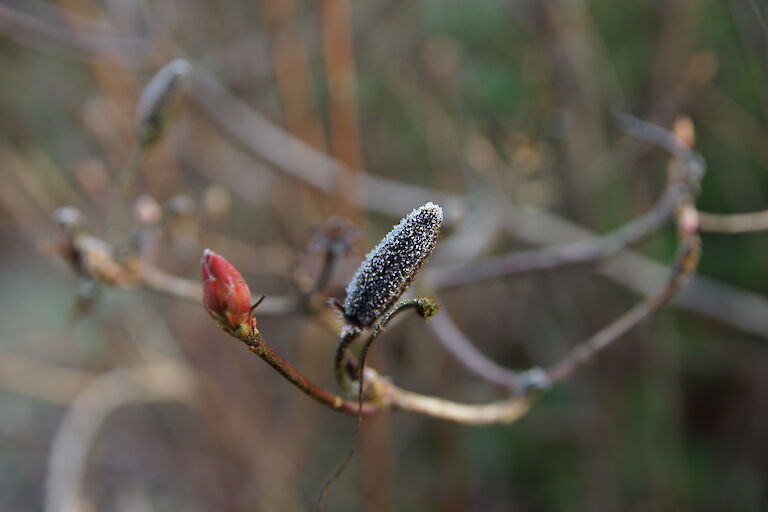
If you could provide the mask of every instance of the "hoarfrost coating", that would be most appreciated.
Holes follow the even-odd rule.
[[[368,327],[391,306],[408,287],[435,246],[443,218],[442,207],[430,202],[414,210],[397,224],[364,259],[347,288],[347,295],[343,307],[345,320],[359,327]]]

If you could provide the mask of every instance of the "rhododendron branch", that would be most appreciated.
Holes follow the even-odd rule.
[[[357,402],[345,399],[320,387],[313,383],[278,354],[266,341],[258,330],[254,330],[251,334],[237,338],[245,344],[249,350],[261,358],[287,380],[303,392],[315,400],[335,410],[351,415],[361,414],[365,415],[375,413],[378,409],[377,404],[365,403],[359,407]]]
[[[685,195],[685,188],[677,183],[670,183],[661,197],[649,211],[611,232],[596,239],[567,243],[549,247],[516,251],[505,255],[467,263],[444,264],[428,271],[429,279],[432,285],[440,289],[447,289],[497,278],[514,276],[572,266],[588,265],[611,258],[628,247],[638,243],[656,231],[673,217],[675,207]]]
[[[604,349],[619,339],[630,330],[668,303],[687,282],[697,266],[700,254],[700,242],[698,236],[693,235],[682,241],[672,272],[665,286],[656,295],[642,301],[605,327],[577,346],[559,362],[551,367],[547,372],[551,383],[559,382],[568,378],[580,367],[590,361],[595,354]]]

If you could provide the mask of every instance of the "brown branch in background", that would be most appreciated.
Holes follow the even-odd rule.
[[[682,181],[671,176],[662,196],[650,211],[636,218],[609,234],[595,240],[575,242],[552,247],[514,252],[505,256],[467,264],[445,265],[431,271],[430,276],[434,286],[441,288],[450,288],[485,280],[548,270],[556,268],[594,263],[611,257],[655,232],[674,215],[675,209],[688,195],[692,183],[697,187],[704,171],[704,165],[700,156],[689,149],[681,139],[665,129],[629,116],[620,116],[619,121],[623,129],[632,136],[663,147],[672,153],[686,169],[686,179]]]
[[[314,400],[335,410],[351,415],[363,414],[374,414],[379,408],[374,404],[364,403],[360,409],[357,402],[345,399],[314,384],[279,355],[272,348],[261,335],[258,330],[254,330],[249,336],[241,336],[237,338],[247,345],[250,350],[261,358],[288,381]]]
[[[456,423],[470,425],[508,424],[514,422],[523,416],[529,409],[533,399],[529,397],[516,397],[485,404],[467,404],[406,391],[396,386],[390,381],[382,379],[371,373],[367,378],[376,389],[376,395],[380,397],[381,403],[393,409],[409,412]]]
[[[309,253],[322,252],[323,262],[320,270],[311,285],[303,293],[306,300],[311,300],[316,297],[324,299],[322,293],[329,285],[340,258],[350,253],[354,239],[359,237],[361,230],[342,217],[333,216],[314,229],[314,233],[308,248]]]
[[[357,100],[357,82],[352,43],[351,8],[349,0],[322,0],[320,4],[323,57],[328,95],[330,154],[344,164],[351,172],[342,180],[337,180],[337,193],[345,207],[342,214],[358,224],[361,219],[360,210],[357,206],[365,201],[360,178],[363,166],[358,125]]]
[[[324,170],[343,170],[326,155],[319,152],[310,155],[302,151],[307,158],[280,158],[278,153],[294,146],[295,139],[276,137],[272,131],[276,129],[248,105],[227,94],[219,83],[209,77],[204,81],[198,80],[194,94],[198,110],[219,128],[219,132],[259,161],[266,161],[275,169],[306,182],[332,194],[332,180],[324,181]],[[732,287],[708,278],[698,277],[691,283],[697,294],[683,294],[676,304],[680,308],[713,318],[736,329],[764,338],[766,327],[759,314],[751,314],[766,308],[765,300],[758,295]],[[464,203],[454,194],[430,191],[421,187],[365,174],[363,178],[368,191],[366,208],[390,215],[396,215],[410,204],[419,204],[435,198],[445,207],[447,224],[456,223],[465,209]],[[63,31],[64,41],[55,33],[62,29],[44,20],[32,18],[32,22],[23,26],[12,23],[14,14],[31,17],[1,5],[0,31],[18,41],[16,30],[29,30],[31,39],[70,45],[87,54],[102,54],[105,47],[99,43],[98,47],[91,45],[79,46],[89,35],[69,30]],[[533,244],[555,244],[558,238],[583,238],[593,234],[548,212],[535,208],[517,208],[510,217],[517,226],[521,217],[525,217],[527,222],[545,226],[535,232],[511,230]],[[657,280],[663,267],[631,252],[622,256],[615,267],[603,269],[600,273],[636,293],[650,295],[647,286],[630,276],[640,274]],[[125,42],[128,46],[144,44],[140,39],[122,39],[100,34],[96,37],[113,40],[118,46]],[[17,202],[15,197],[3,190],[1,198],[11,212],[21,211],[21,206],[7,206]],[[707,214],[702,213],[702,231],[709,231]],[[281,144],[263,145],[256,141],[275,141],[281,138]],[[110,60],[111,65],[126,66],[125,60]],[[310,176],[313,168],[322,170],[317,177]],[[712,226],[717,232],[721,226]],[[240,190],[233,185],[235,193]],[[136,52],[143,55],[143,50]]]
[[[70,13],[65,14],[63,10],[47,4],[46,8],[57,15],[61,19],[77,16],[79,28],[76,32],[62,27],[49,21],[12,8],[6,5],[0,4],[0,31],[15,41],[48,51],[60,51],[62,47],[78,52],[85,52],[88,58],[98,57],[116,66],[134,66],[142,59],[148,56],[151,45],[144,39],[102,33],[95,27],[96,23],[88,21],[84,18]],[[49,45],[41,46],[40,41],[47,41]]]
[[[68,405],[81,388],[94,378],[93,374],[83,371],[53,364],[25,356],[4,351],[0,360],[0,386],[21,395],[61,406]]]
[[[361,412],[364,416],[382,409],[391,408],[464,424],[475,424],[510,423],[516,420],[528,410],[531,398],[527,397],[516,397],[486,404],[466,404],[406,391],[394,385],[390,380],[380,376],[370,368],[366,370],[366,379],[371,385],[366,391],[367,401],[363,402]],[[342,398],[315,385],[276,353],[256,330],[252,334],[246,337],[238,337],[251,351],[259,356],[292,384],[316,401],[333,409],[351,415],[357,415],[359,403]]]
[[[554,269],[564,267],[591,264],[610,258],[629,246],[637,243],[656,231],[672,217],[676,206],[685,193],[684,187],[678,183],[670,183],[663,195],[651,210],[611,233],[597,239],[569,243],[556,246],[514,252],[504,256],[487,259],[477,262],[443,265],[429,270],[429,279],[433,286],[442,289],[447,289],[486,280]]]
[[[317,106],[314,101],[312,73],[308,63],[307,47],[300,29],[299,4],[296,0],[267,0],[262,3],[268,40],[269,53],[283,120],[288,133],[319,151],[325,150],[325,140],[322,123]],[[290,220],[296,223],[300,220],[309,219],[314,222],[327,216],[328,212],[324,209],[326,197],[300,182],[296,192],[300,198],[294,203],[297,217]]]
[[[672,267],[672,272],[665,285],[658,293],[641,302],[610,324],[576,347],[559,362],[550,368],[547,373],[551,382],[559,382],[571,376],[575,370],[585,364],[597,353],[619,339],[631,329],[665,305],[686,285],[697,267],[701,250],[701,243],[698,235],[699,221],[698,213],[693,203],[699,184],[704,172],[704,163],[700,156],[693,151],[681,137],[658,126],[629,116],[622,116],[620,120],[625,130],[632,136],[660,146],[671,152],[684,169],[684,175],[676,178],[685,187],[686,195],[675,211],[680,243],[676,260]]]
[[[700,242],[697,235],[691,234],[682,241],[678,256],[674,264],[672,273],[666,285],[658,294],[639,303],[613,322],[577,346],[559,362],[548,369],[547,373],[551,382],[556,383],[567,379],[579,368],[587,363],[599,352],[619,339],[630,330],[668,303],[687,282],[695,270],[700,256]]]
[[[625,116],[622,121],[628,131],[634,136],[669,149],[684,167],[683,175],[670,174],[665,198],[671,202],[664,208],[658,207],[644,217],[654,220],[645,222],[634,221],[613,235],[616,251],[621,249],[627,233],[640,232],[674,214],[681,242],[678,257],[673,265],[672,274],[661,291],[643,301],[603,329],[578,346],[547,372],[547,376],[542,382],[546,385],[566,379],[579,367],[587,362],[596,354],[620,338],[640,322],[668,303],[687,282],[697,266],[700,253],[700,241],[697,234],[699,224],[697,211],[692,203],[704,171],[703,161],[676,135],[657,126]],[[441,342],[465,367],[489,381],[521,391],[521,377],[525,375],[499,366],[481,353],[461,332],[446,315],[435,319],[431,326]],[[612,246],[605,240],[612,240],[610,235],[602,239],[602,244],[586,242],[581,245],[583,252],[574,254],[593,254],[602,248]],[[558,258],[567,253],[567,245],[551,249],[551,253],[558,256],[544,259],[545,264],[565,261]],[[524,268],[533,268],[540,263],[535,258],[527,260],[530,266]],[[545,250],[527,252],[531,254],[546,254]],[[580,247],[577,243],[569,247]],[[663,199],[657,204],[665,204]],[[636,229],[631,226],[643,226]]]
[[[313,81],[308,62],[306,46],[303,40],[298,17],[298,2],[294,0],[266,0],[262,5],[267,32],[272,67],[280,100],[281,110],[287,131],[312,146],[321,150],[325,147],[322,126],[316,106],[313,101],[312,83]]]
[[[142,261],[138,262],[137,283],[149,290],[164,295],[191,302],[201,302],[201,293],[199,281],[182,278],[168,273],[148,262]],[[296,310],[297,301],[291,297],[267,296],[259,306],[259,313],[265,315],[276,315],[289,313]]]
[[[737,234],[755,232],[759,232],[768,230],[768,210],[758,212],[739,214],[718,214],[703,212],[699,212],[700,228],[701,232],[706,232],[730,234]]]
[[[330,195],[334,193],[333,183],[348,172],[341,163],[306,145],[278,128],[248,104],[232,96],[216,78],[199,71],[191,93],[197,111],[217,128],[217,132],[236,147],[273,170],[308,184]],[[711,318],[740,331],[765,339],[768,326],[762,311],[768,308],[768,302],[761,296],[706,277],[696,276],[689,287],[697,293],[683,293],[674,304],[681,309]],[[445,225],[455,225],[462,220],[469,207],[466,200],[451,192],[437,191],[365,173],[363,177],[367,193],[365,207],[371,211],[397,217],[410,206],[432,200],[441,204],[445,212]],[[561,245],[563,240],[593,239],[594,233],[547,211],[534,207],[516,207],[505,213],[507,230],[524,241],[536,245]],[[650,284],[664,281],[666,269],[661,265],[633,251],[623,251],[608,265],[599,269],[599,273],[635,293],[649,297],[656,293]],[[423,278],[429,281],[436,264],[426,269]],[[237,182],[228,181],[234,192],[239,193]],[[249,200],[249,195],[241,194],[243,200]]]
[[[506,368],[498,364],[480,352],[458,327],[443,307],[440,313],[431,318],[427,325],[441,344],[454,358],[458,362],[471,372],[489,382],[505,388],[512,389],[518,387],[519,375],[517,371]]]
[[[74,397],[53,439],[49,457],[45,488],[45,512],[70,512],[84,507],[82,492],[88,455],[99,430],[107,418],[117,409],[132,404],[172,401],[191,405],[196,379],[187,367],[172,363],[154,363],[135,367],[113,369],[95,378]]]
[[[190,302],[201,302],[201,292],[199,281],[182,278],[168,273],[149,262],[134,256],[118,260],[113,246],[107,242],[82,231],[82,216],[75,208],[65,207],[54,211],[54,218],[65,236],[59,246],[59,253],[72,267],[79,276],[89,282],[129,289],[138,288]],[[267,297],[260,307],[260,313],[267,315],[288,313],[295,310],[298,303],[296,299],[287,297]]]
[[[697,188],[705,172],[705,163],[702,157],[690,148],[691,141],[684,138],[658,125],[627,115],[619,115],[617,119],[621,127],[625,132],[633,137],[664,148],[674,156],[685,169],[686,178],[692,187]]]
[[[351,172],[343,163],[314,148],[279,128],[246,103],[232,96],[216,77],[198,70],[190,93],[197,110],[211,123],[216,126],[222,136],[257,160],[284,174],[331,196],[335,195],[337,182],[348,180]],[[431,200],[441,204],[445,212],[447,223],[456,224],[464,210],[462,198],[454,194],[430,190],[420,187],[370,175],[364,173],[361,177],[366,191],[365,202],[358,196],[350,198],[358,205],[371,210],[397,216],[415,204],[422,204]]]

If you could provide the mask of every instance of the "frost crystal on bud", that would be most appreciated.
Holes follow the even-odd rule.
[[[189,73],[191,69],[190,63],[184,59],[175,59],[163,67],[152,77],[143,90],[139,99],[136,112],[137,118],[137,136],[139,144],[146,148],[152,145],[162,136],[166,124],[177,102],[179,90],[183,84],[183,80]]]
[[[235,267],[220,255],[206,248],[201,261],[201,278],[203,286],[203,305],[212,318],[217,321],[222,328],[234,331],[241,329],[249,330],[254,324],[251,308],[251,294],[247,285]]]
[[[443,217],[442,209],[436,204],[429,202],[413,211],[396,225],[365,258],[347,288],[347,295],[343,307],[345,320],[359,327],[368,327],[391,306],[408,287],[423,264],[434,249]]]

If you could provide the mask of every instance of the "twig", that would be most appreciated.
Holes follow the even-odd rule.
[[[0,358],[0,385],[4,389],[13,391],[22,395],[58,405],[67,405],[82,387],[89,381],[93,379],[93,375],[82,371],[41,361],[24,355],[10,353],[5,350]]]
[[[604,349],[627,333],[631,329],[669,302],[680,289],[686,285],[698,264],[701,248],[700,240],[697,233],[699,225],[699,215],[693,204],[693,200],[704,172],[703,160],[672,133],[658,126],[627,116],[620,117],[625,129],[633,136],[664,147],[684,166],[685,174],[679,182],[684,188],[686,195],[675,211],[680,240],[678,255],[672,267],[672,272],[661,291],[641,302],[603,329],[576,347],[559,362],[550,368],[547,373],[551,382],[559,382],[568,378],[575,370],[589,361],[595,354]]]
[[[706,232],[736,234],[765,231],[768,230],[768,209],[764,211],[740,214],[719,214],[699,212],[700,228],[701,232]]]
[[[665,286],[658,294],[639,303],[613,322],[577,346],[559,362],[546,371],[552,383],[563,381],[572,375],[574,371],[591,360],[594,355],[619,339],[630,330],[670,301],[674,296],[688,281],[697,266],[700,253],[700,242],[697,235],[693,235],[682,242],[677,259],[673,266],[673,271]]]
[[[360,221],[360,213],[357,207],[365,201],[361,196],[351,201],[350,196],[360,196],[362,192],[361,179],[362,155],[358,123],[357,100],[357,82],[352,43],[351,8],[349,0],[321,0],[320,5],[320,14],[323,61],[328,93],[327,103],[329,122],[329,131],[330,153],[352,171],[346,179],[337,183],[338,195],[345,207],[345,215],[356,221]]]
[[[532,397],[517,397],[485,404],[466,404],[435,397],[410,392],[397,387],[389,381],[378,378],[373,374],[369,374],[368,378],[377,388],[377,393],[382,403],[394,409],[420,414],[438,419],[469,425],[509,424],[514,422],[523,416],[529,409],[533,399]]]
[[[678,183],[671,183],[662,196],[651,210],[611,233],[596,239],[569,243],[551,247],[514,252],[502,257],[492,258],[477,262],[443,265],[428,271],[430,282],[437,288],[446,289],[486,280],[554,269],[563,267],[590,264],[610,257],[641,240],[655,231],[672,217],[675,207],[685,193],[685,187]]]
[[[246,103],[230,95],[216,78],[200,70],[194,76],[195,81],[190,91],[191,98],[201,114],[219,129],[220,133],[230,141],[256,159],[287,175],[329,195],[336,194],[336,183],[348,180],[351,172],[343,163],[312,147],[277,127]],[[443,192],[428,191],[421,187],[364,174],[362,178],[366,191],[365,202],[359,194],[349,198],[356,204],[372,210],[398,216],[414,204],[422,204],[431,200],[440,204],[444,209],[447,223],[456,223],[464,209],[461,205],[463,201],[456,195]]]
[[[446,350],[453,355],[454,359],[471,372],[487,381],[499,386],[510,389],[518,388],[519,381],[519,375],[517,371],[500,366],[477,349],[474,345],[461,331],[443,307],[440,314],[433,317],[427,325]]]
[[[139,285],[151,291],[187,301],[200,302],[202,297],[199,282],[172,275],[145,261],[138,263],[137,281]],[[267,296],[259,307],[259,313],[266,315],[275,315],[288,313],[295,310],[298,301],[290,297]]]
[[[347,400],[314,384],[275,352],[255,327],[248,334],[225,329],[227,333],[244,343],[250,350],[261,358],[289,382],[311,398],[332,409],[352,416],[373,414],[382,409],[391,408],[430,416],[448,421],[473,425],[499,423],[511,423],[523,415],[528,409],[532,398],[528,396],[516,397],[487,404],[465,404],[426,395],[409,392],[399,388],[370,368],[366,370],[366,379],[370,384],[366,389],[366,401],[359,404],[355,401]]]
[[[275,352],[257,329],[253,328],[251,332],[246,335],[239,335],[232,332],[228,332],[246,345],[250,351],[256,354],[287,380],[311,398],[333,409],[351,415],[358,415],[358,403],[347,400],[318,386],[313,383]],[[371,414],[376,412],[379,408],[373,404],[364,404],[360,412],[362,414]]]
[[[700,156],[688,148],[672,133],[660,127],[629,116],[620,116],[619,120],[623,129],[632,136],[660,146],[671,152],[686,168],[686,180],[670,179],[664,193],[651,210],[612,232],[596,240],[580,241],[547,248],[515,252],[505,256],[467,264],[445,265],[429,273],[435,287],[449,288],[485,280],[596,262],[611,257],[656,231],[674,215],[676,206],[689,195],[692,184],[698,185],[704,171],[704,163]]]
[[[354,389],[348,375],[349,371],[348,365],[357,366],[355,362],[348,359],[350,345],[361,335],[361,330],[348,324],[343,327],[335,353],[334,360],[334,373],[336,381],[340,389],[345,393],[349,394],[353,393]]]
[[[309,184],[329,194],[334,194],[333,182],[343,178],[344,169],[341,163],[320,152],[308,147],[275,126],[246,103],[231,96],[221,84],[212,77],[203,77],[191,91],[199,112],[218,128],[218,133],[261,163],[266,162],[272,169]],[[768,308],[768,302],[763,297],[709,278],[696,276],[690,284],[691,293],[682,293],[674,304],[681,309],[709,317],[738,330],[766,339],[768,323],[760,312]],[[411,205],[434,200],[443,206],[446,214],[445,225],[456,225],[469,208],[466,201],[456,194],[437,191],[364,173],[363,178],[367,190],[365,207],[372,211],[394,216],[398,216]],[[507,231],[532,245],[554,245],[568,239],[594,239],[596,234],[539,207],[516,207],[506,214]],[[607,265],[597,270],[600,274],[637,294],[649,297],[655,293],[654,284],[663,282],[666,277],[665,267],[636,252],[624,250]],[[434,265],[424,270],[423,279],[429,281],[439,267]],[[231,188],[237,193],[239,188],[236,182],[230,181]],[[248,200],[249,195],[241,194],[241,199]]]
[[[697,187],[705,172],[705,162],[700,155],[687,146],[685,142],[667,129],[649,122],[627,115],[619,115],[618,121],[626,133],[636,138],[664,148],[668,151],[685,167],[687,181],[693,188]]]
[[[158,363],[138,367],[114,369],[96,378],[75,397],[52,441],[45,486],[45,512],[69,512],[80,509],[82,488],[88,454],[101,426],[109,415],[119,408],[130,404],[159,401],[172,401],[190,404],[194,378],[185,368],[176,364]]]
[[[76,230],[64,233],[65,236],[60,248],[61,255],[82,279],[93,284],[105,284],[122,288],[139,288],[186,301],[201,302],[202,298],[199,281],[194,281],[169,274],[147,261],[132,257],[119,261],[115,258],[113,246],[105,241],[87,234],[78,226]],[[284,314],[295,310],[298,303],[293,297],[267,297],[259,310],[261,314],[270,315]],[[80,213],[72,208],[72,212]],[[54,215],[63,210],[59,209]]]
[[[138,65],[140,59],[149,55],[150,45],[145,39],[100,33],[92,27],[87,31],[73,31],[62,28],[54,23],[10,7],[6,5],[0,5],[0,31],[17,41],[32,46],[39,47],[41,40],[53,43],[45,49],[54,49],[58,50],[63,46],[75,51],[84,52],[90,56],[97,56],[109,61],[113,65],[117,65],[125,67]],[[59,11],[59,15],[63,16],[60,9],[47,5],[48,10]],[[77,21],[86,21],[81,16]]]

